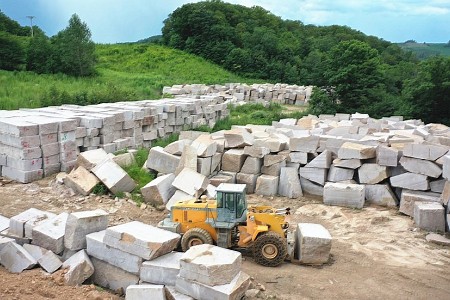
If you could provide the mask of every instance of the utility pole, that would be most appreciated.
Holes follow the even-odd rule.
[[[33,31],[33,18],[36,18],[33,16],[25,16],[30,19],[31,36],[32,37],[34,36]]]

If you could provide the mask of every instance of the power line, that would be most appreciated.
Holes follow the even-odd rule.
[[[32,37],[34,36],[33,29],[33,18],[35,18],[35,16],[25,16],[30,19],[31,36]]]

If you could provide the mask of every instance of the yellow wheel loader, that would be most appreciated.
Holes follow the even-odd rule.
[[[184,252],[194,245],[203,244],[215,244],[220,247],[237,249],[242,248],[250,249],[256,262],[262,265],[273,267],[280,265],[288,255],[287,231],[289,224],[286,220],[286,216],[290,213],[289,208],[281,209],[275,209],[269,206],[247,206],[246,197],[246,184],[227,184],[221,183],[217,189],[216,200],[203,198],[179,202],[173,205],[167,218],[159,223],[157,227],[182,234],[181,247]]]

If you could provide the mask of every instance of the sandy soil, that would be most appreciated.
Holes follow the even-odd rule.
[[[379,207],[366,207],[361,210],[324,206],[319,198],[309,198],[305,197],[293,200],[279,197],[269,198],[250,195],[249,203],[269,204],[278,207],[291,207],[293,213],[290,218],[292,229],[299,222],[321,223],[329,230],[333,238],[332,254],[329,264],[319,267],[298,265],[287,262],[276,268],[267,268],[255,264],[250,256],[245,256],[243,270],[253,277],[255,282],[254,286],[262,290],[257,297],[264,299],[436,299],[450,299],[450,248],[425,242],[426,233],[415,228],[411,219],[398,213],[396,209],[387,209]],[[9,218],[29,208],[33,207],[58,213],[102,208],[111,214],[110,223],[114,225],[134,220],[155,224],[167,214],[149,206],[144,209],[125,199],[115,199],[105,196],[92,196],[84,197],[77,195],[56,182],[54,176],[31,184],[18,184],[4,180],[0,182],[0,214]],[[51,276],[38,269],[24,272],[20,274],[11,274],[0,266],[0,299],[61,299],[69,297],[74,300],[83,299],[117,299],[119,296],[92,285],[84,285],[80,287],[69,287],[62,284],[60,271]]]

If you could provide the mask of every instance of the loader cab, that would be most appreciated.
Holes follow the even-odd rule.
[[[216,190],[217,210],[217,222],[231,223],[235,224],[246,221],[247,213],[246,190],[246,184],[231,184],[221,183]]]

